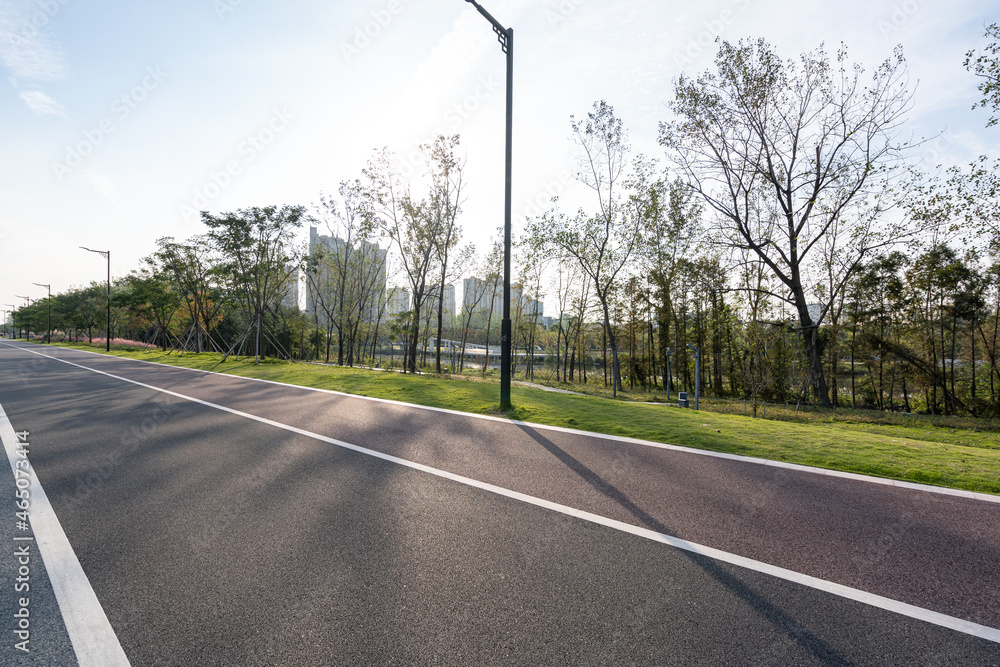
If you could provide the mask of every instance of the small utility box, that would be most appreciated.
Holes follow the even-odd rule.
[[[687,392],[678,392],[678,403],[679,407],[684,408],[689,408],[689,403],[688,396]]]

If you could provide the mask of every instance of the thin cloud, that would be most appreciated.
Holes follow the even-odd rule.
[[[52,80],[62,77],[66,72],[65,58],[61,50],[44,26],[40,28],[35,25],[25,11],[12,10],[11,5],[0,5],[0,59],[15,78],[37,81]]]
[[[38,13],[37,7],[25,2],[17,3],[0,1],[0,61],[10,72],[10,79],[15,88],[32,87],[38,82],[56,80],[65,76],[67,70],[63,53],[54,39],[46,29],[44,24],[38,25],[37,17],[47,15]],[[28,107],[39,114],[65,115],[63,107],[40,91],[27,91],[18,94]]]
[[[53,115],[67,117],[63,106],[41,91],[26,91],[20,93],[19,96],[31,110],[40,115]]]

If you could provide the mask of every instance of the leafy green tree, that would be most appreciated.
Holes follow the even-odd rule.
[[[667,351],[671,343],[671,329],[676,318],[675,305],[675,287],[681,260],[694,254],[703,233],[701,223],[702,206],[681,180],[667,181],[661,178],[640,178],[636,179],[636,186],[632,196],[633,206],[642,206],[645,210],[643,235],[645,239],[642,256],[644,267],[656,288],[657,312],[659,334],[659,356],[663,363],[662,374],[666,378],[668,359]]]
[[[93,282],[85,288],[74,288],[66,292],[53,296],[53,326],[66,329],[87,330],[88,342],[93,342],[94,329],[105,324],[107,303],[106,284],[102,282]]]
[[[870,406],[880,409],[892,409],[896,392],[896,379],[901,382],[905,406],[909,412],[909,400],[906,382],[908,368],[899,355],[883,353],[891,349],[901,349],[911,337],[906,329],[913,330],[912,323],[904,320],[904,313],[912,311],[912,292],[908,293],[901,273],[911,264],[909,258],[899,250],[870,259],[860,267],[846,293],[844,310],[849,321],[845,326],[851,335],[852,405],[856,405],[857,397],[855,365],[860,351],[867,372],[862,392]]]
[[[202,211],[202,221],[209,229],[207,237],[221,256],[220,272],[236,296],[249,324],[248,331],[255,330],[255,362],[260,363],[265,314],[270,309],[277,308],[287,291],[298,264],[294,243],[295,231],[301,227],[306,208],[300,206],[269,206],[249,208],[216,216]]]
[[[983,349],[989,363],[989,373],[990,409],[994,417],[1000,415],[1000,367],[1000,262],[994,261],[987,269],[981,273],[983,277],[983,297],[987,304],[987,310],[981,321],[976,322],[976,330],[979,334]]]
[[[968,268],[953,249],[944,244],[935,244],[914,260],[906,275],[908,285],[914,295],[914,320],[920,324],[920,342],[923,352],[923,358],[914,356],[909,361],[922,372],[929,387],[928,409],[935,414],[942,410],[938,402],[938,388],[943,392],[943,413],[957,414],[958,408],[964,407],[954,390],[954,342],[949,346],[949,334],[953,339],[957,334],[954,325],[954,314],[949,315],[953,305],[952,301],[968,275]],[[952,377],[949,383],[949,350],[951,350]]]
[[[164,237],[157,240],[157,250],[145,261],[153,273],[169,277],[177,291],[188,314],[188,339],[193,340],[195,352],[204,351],[206,341],[211,342],[212,331],[221,321],[226,299],[216,276],[217,259],[213,254],[209,240],[204,236],[196,236],[180,244],[170,237]],[[186,339],[180,347],[187,348]]]
[[[155,328],[154,338],[159,338],[162,349],[167,351],[171,328],[176,319],[178,310],[182,307],[183,300],[178,290],[172,285],[170,276],[156,271],[155,262],[150,261],[147,267],[140,271],[134,272],[125,278],[123,287],[117,296],[116,303],[138,317],[143,319]]]

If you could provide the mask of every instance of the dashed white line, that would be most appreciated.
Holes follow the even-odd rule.
[[[225,412],[389,462],[417,470],[541,508],[556,512],[751,570],[878,608],[1000,644],[1000,630],[867,592],[688,541],[672,536],[515,491],[342,441],[286,424],[224,406],[54,357],[48,357],[62,363]]]

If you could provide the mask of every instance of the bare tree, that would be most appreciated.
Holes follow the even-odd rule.
[[[379,247],[365,209],[367,205],[360,182],[341,182],[339,189],[340,201],[321,194],[320,203],[314,206],[314,221],[325,225],[330,234],[329,240],[320,239],[312,251],[307,268],[307,273],[316,306],[323,310],[327,327],[327,361],[329,361],[330,335],[335,327],[338,334],[338,365],[353,365],[355,353],[359,346],[359,330],[363,322],[375,320],[385,281],[387,252]]]
[[[822,47],[793,61],[782,61],[764,40],[734,44],[722,41],[716,60],[717,72],[706,72],[693,79],[682,75],[675,82],[671,108],[677,119],[660,125],[660,140],[694,192],[715,212],[716,241],[734,248],[750,250],[760,258],[784,287],[776,296],[794,306],[799,318],[817,396],[824,405],[830,404],[816,330],[853,270],[869,253],[898,239],[904,232],[902,218],[882,215],[897,203],[892,197],[892,180],[906,146],[895,134],[912,103],[901,49],[875,69],[867,82],[863,68],[849,63],[843,47],[832,64]],[[809,280],[822,274],[823,242],[833,234],[841,240],[835,246],[843,269],[816,318],[809,311]]]
[[[621,388],[617,338],[611,323],[611,300],[618,281],[641,242],[641,218],[625,211],[619,189],[625,176],[626,161],[629,148],[621,120],[614,115],[613,107],[599,100],[583,121],[571,120],[575,139],[582,151],[581,168],[578,179],[597,194],[598,210],[592,216],[581,210],[571,218],[552,210],[531,223],[534,235],[547,238],[562,254],[574,258],[591,280],[602,311],[605,334],[613,357],[613,394]]]
[[[568,361],[570,347],[568,310],[575,277],[574,272],[576,268],[575,264],[569,262],[564,258],[560,258],[558,267],[557,267],[555,288],[559,314],[557,325],[556,356],[556,381],[566,381],[565,377]],[[560,375],[562,343],[565,342],[566,359],[564,364],[562,364],[563,374]]]
[[[428,213],[433,219],[431,224],[438,230],[434,241],[439,274],[438,286],[437,333],[435,359],[436,373],[442,373],[441,360],[442,336],[445,311],[444,297],[449,275],[451,253],[461,239],[462,229],[457,223],[462,200],[464,162],[455,156],[455,148],[460,144],[458,135],[450,137],[438,136],[432,145],[422,147],[427,155],[431,185]],[[469,259],[467,251],[461,258],[463,263]]]
[[[965,68],[981,78],[978,89],[983,95],[982,99],[973,105],[973,109],[991,107],[994,112],[1000,111],[1000,24],[995,23],[987,26],[984,36],[995,40],[979,51],[971,50],[967,52],[964,64]],[[987,127],[994,126],[998,123],[998,117],[994,115],[987,121]]]
[[[372,224],[383,232],[397,248],[402,269],[407,280],[411,296],[411,330],[407,340],[409,349],[405,357],[405,370],[415,374],[421,322],[424,306],[433,286],[432,274],[436,266],[440,216],[434,214],[434,201],[416,200],[411,196],[409,186],[405,186],[393,164],[393,155],[386,149],[381,149],[369,162],[363,173],[367,181],[364,191],[369,204],[366,212]]]

